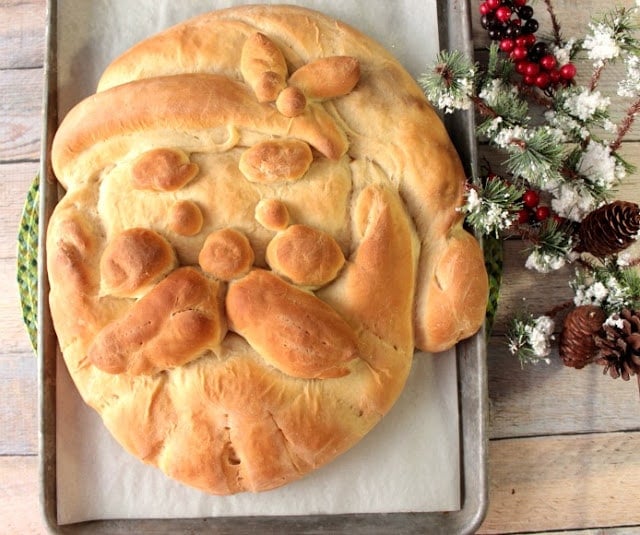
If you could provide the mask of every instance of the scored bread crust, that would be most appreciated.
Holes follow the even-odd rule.
[[[129,452],[179,481],[213,494],[268,490],[302,477],[350,448],[386,414],[403,389],[416,348],[438,352],[477,332],[484,318],[488,285],[480,246],[462,227],[463,169],[442,124],[411,77],[387,51],[355,29],[315,11],[293,6],[244,6],[200,15],[133,46],[105,70],[96,93],[72,108],[57,131],[52,148],[53,170],[66,192],[50,219],[47,238],[51,314],[67,367],[84,400],[98,412],[114,436]]]

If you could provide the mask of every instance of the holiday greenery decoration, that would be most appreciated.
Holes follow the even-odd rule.
[[[559,357],[566,366],[579,369],[591,363],[603,365],[606,374],[626,379],[637,374],[640,386],[640,279],[635,262],[624,252],[640,236],[640,208],[633,202],[611,199],[612,191],[635,170],[618,152],[640,109],[640,0],[632,7],[614,7],[611,11],[591,20],[581,38],[565,38],[551,0],[541,2],[551,18],[551,37],[540,38],[540,26],[533,6],[526,0],[486,0],[477,2],[478,18],[491,41],[487,58],[481,66],[457,51],[441,51],[432,67],[418,79],[429,100],[445,114],[474,108],[477,118],[477,139],[497,149],[504,156],[499,170],[487,164],[469,179],[463,211],[469,228],[493,241],[518,236],[529,246],[526,268],[544,274],[569,264],[576,265],[575,275],[569,282],[575,298],[538,317],[524,311],[512,319],[507,337],[508,349],[524,364],[550,361],[551,348],[557,340]],[[616,87],[618,97],[626,99],[628,109],[617,125],[610,119],[611,97],[601,89],[601,80],[613,62],[623,63],[625,72]],[[577,65],[592,64],[583,86],[577,82]],[[557,330],[554,317],[565,309],[569,312]]]

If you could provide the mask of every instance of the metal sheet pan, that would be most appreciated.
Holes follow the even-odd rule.
[[[62,526],[57,523],[56,478],[56,357],[57,345],[48,306],[48,282],[46,268],[45,234],[49,218],[58,198],[58,187],[50,165],[50,146],[58,123],[56,46],[57,0],[47,0],[47,24],[41,167],[39,250],[39,330],[38,334],[40,497],[44,519],[52,533],[102,533],[106,534],[185,533],[239,534],[324,533],[374,534],[379,533],[474,533],[484,518],[488,503],[487,462],[487,418],[488,408],[485,331],[459,344],[456,349],[460,419],[461,510],[451,512],[363,514],[257,517],[238,517],[159,520],[155,519],[94,521]],[[437,0],[440,32],[440,48],[461,50],[473,56],[469,0]],[[473,113],[467,112],[443,117],[449,132],[469,174],[476,168],[477,162]]]

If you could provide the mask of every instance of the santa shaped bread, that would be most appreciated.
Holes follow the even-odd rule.
[[[47,241],[51,312],[65,363],[83,399],[98,412],[115,438],[132,454],[186,484],[216,495],[265,490],[286,484],[327,463],[356,443],[386,414],[403,389],[416,348],[436,353],[475,333],[484,319],[488,281],[479,244],[462,226],[463,169],[442,124],[409,74],[378,44],[352,28],[315,11],[291,6],[248,6],[198,16],[139,43],[107,67],[96,92],[67,113],[55,137],[51,155],[55,174],[66,191],[50,220]]]

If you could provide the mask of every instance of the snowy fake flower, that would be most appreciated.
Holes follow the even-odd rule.
[[[582,154],[576,167],[576,171],[587,179],[591,183],[607,189],[611,188],[617,181],[623,179],[626,173],[623,165],[621,165],[611,153],[610,147],[602,143],[591,140]]]
[[[452,113],[457,110],[468,110],[471,106],[472,102],[469,96],[472,92],[472,82],[465,78],[457,80],[457,91],[443,91],[438,94],[434,94],[430,96],[430,99],[436,102],[437,107],[447,113]]]
[[[506,204],[494,201],[481,195],[474,187],[467,192],[466,201],[461,209],[468,214],[468,220],[473,227],[479,229],[485,234],[494,234],[498,235],[500,231],[507,229],[513,224],[513,216],[508,207],[509,202]],[[509,198],[505,196],[503,201],[509,201]]]
[[[609,316],[604,323],[606,325],[612,327],[617,328],[621,330],[624,328],[624,320],[616,313],[614,313]]]
[[[484,86],[477,96],[485,101],[488,106],[493,107],[498,103],[500,99],[506,96],[515,99],[519,99],[519,92],[516,86],[504,83],[502,79],[497,78],[491,80],[491,82],[484,85]]]
[[[540,316],[535,320],[533,324],[528,325],[527,328],[529,343],[536,357],[545,359],[549,355],[551,348],[550,340],[555,325],[553,320],[548,316]]]
[[[607,298],[609,294],[609,290],[601,281],[597,281],[590,285],[579,286],[575,288],[574,303],[577,306],[593,305],[600,307]]]
[[[490,83],[485,84],[478,96],[486,102],[491,107],[496,101],[498,96],[503,89],[504,85],[503,81],[500,79],[492,79]]]
[[[592,194],[583,181],[577,179],[569,182],[563,182],[551,191],[553,197],[551,201],[552,208],[556,214],[569,220],[577,222],[582,221],[586,215],[597,207],[598,201]]]
[[[623,252],[618,255],[616,259],[616,264],[621,267],[626,267],[630,266],[632,262],[632,258],[631,254],[627,252]]]
[[[553,54],[557,61],[559,66],[562,66],[570,62],[573,49],[576,43],[576,38],[571,38],[562,46],[554,45],[552,49]]]
[[[530,363],[534,364],[543,361],[549,364],[550,362],[549,355],[551,351],[551,340],[554,338],[553,333],[555,325],[553,319],[548,316],[541,316],[535,319],[531,314],[526,317],[512,320],[509,331],[508,337],[509,341],[508,348],[510,352],[518,357],[522,365]]]
[[[629,286],[620,282],[612,273],[606,276],[598,276],[593,280],[579,282],[575,281],[571,283],[574,293],[574,302],[576,306],[589,305],[597,306],[607,310],[619,310],[631,306],[633,299],[633,291]]]
[[[579,139],[587,139],[590,135],[590,130],[570,114],[563,113],[559,113],[550,109],[549,111],[545,112],[544,116],[549,125],[559,129],[568,134],[574,136]]]
[[[604,97],[599,91],[591,91],[586,88],[570,88],[558,93],[558,102],[557,109],[545,112],[545,118],[550,126],[561,130],[575,140],[587,140],[591,134],[588,127],[589,123],[604,121],[611,101],[608,97]]]
[[[472,188],[468,191],[467,198],[465,207],[466,211],[471,212],[477,210],[481,206],[482,202],[478,193],[476,189]]]
[[[603,23],[592,24],[589,24],[590,33],[585,38],[583,42],[583,48],[588,51],[588,58],[594,60],[594,66],[601,66],[605,61],[617,58],[621,54],[621,49],[616,39],[613,28]]]
[[[508,147],[516,140],[523,140],[527,133],[525,128],[518,126],[503,128],[493,139],[494,143],[499,147],[504,149]]]
[[[611,101],[608,97],[603,97],[599,91],[591,91],[585,88],[579,92],[575,92],[566,98],[563,103],[563,109],[569,114],[583,121],[588,121],[593,119],[595,114],[605,112],[609,106]]]
[[[626,74],[626,78],[619,82],[617,94],[622,97],[634,97],[640,94],[640,56],[632,54],[630,54],[625,58]]]
[[[525,263],[525,267],[530,270],[542,273],[547,273],[561,268],[566,264],[566,259],[564,255],[556,255],[541,251],[541,250],[536,247],[528,257]]]

